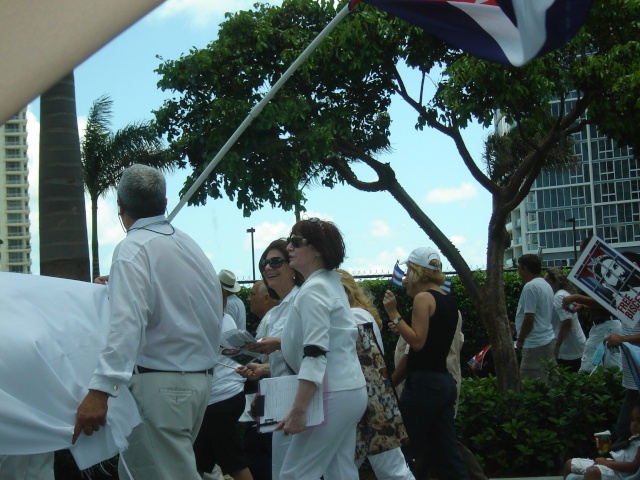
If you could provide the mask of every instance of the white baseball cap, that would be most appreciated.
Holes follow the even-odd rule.
[[[407,260],[401,263],[406,264],[410,262],[416,265],[432,270],[441,271],[441,266],[442,264],[439,253],[434,249],[429,247],[420,247],[413,250],[410,254]],[[430,262],[435,259],[440,263],[440,266],[435,266],[430,264]]]

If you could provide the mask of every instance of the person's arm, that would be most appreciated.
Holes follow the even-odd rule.
[[[574,303],[577,304],[582,305],[588,308],[596,308],[600,306],[600,305],[596,300],[591,297],[583,295],[573,294],[567,296],[563,298],[562,302],[562,306],[567,310],[568,306]]]
[[[109,395],[104,392],[96,390],[89,390],[88,394],[84,398],[77,410],[77,413],[72,440],[72,444],[75,444],[78,438],[82,432],[89,436],[106,424],[106,419],[108,408],[108,401]]]
[[[408,355],[404,354],[400,359],[397,364],[395,369],[391,377],[392,384],[397,387],[401,383],[406,379],[407,375],[407,367]]]
[[[270,376],[270,368],[269,364],[264,364],[250,363],[246,366],[237,368],[236,371],[241,377],[251,380],[257,380],[261,378]]]
[[[631,343],[636,345],[640,345],[640,335],[625,335],[611,334],[605,337],[604,341],[607,347],[615,347],[619,345],[624,342]]]
[[[255,342],[244,345],[244,348],[252,352],[256,352],[264,354],[270,354],[276,351],[281,349],[281,339],[273,337],[267,337]]]
[[[295,434],[303,432],[306,426],[306,411],[309,404],[318,387],[316,384],[310,381],[299,379],[295,398],[291,410],[276,427],[275,430],[283,430],[285,434]]]
[[[397,332],[406,341],[413,350],[419,351],[423,348],[427,338],[429,327],[430,318],[435,311],[435,300],[432,294],[427,292],[422,292],[416,295],[413,302],[411,327],[405,320],[401,318],[395,307],[395,297],[389,290],[385,295],[385,299],[383,303],[391,321],[389,324],[390,331]],[[399,317],[399,321],[397,325],[392,322]],[[393,300],[389,297],[393,296]]]
[[[629,462],[622,462],[613,460],[608,458],[599,457],[594,460],[594,464],[606,466],[617,472],[626,473],[636,473],[640,468],[640,448],[639,448],[633,461]]]
[[[571,317],[561,321],[561,325],[556,341],[557,342],[554,351],[554,356],[557,358],[559,354],[560,347],[572,329],[572,325],[573,321]]]
[[[523,322],[516,342],[516,349],[520,351],[523,347],[526,338],[532,330],[534,325],[535,317],[535,313],[525,313]]]

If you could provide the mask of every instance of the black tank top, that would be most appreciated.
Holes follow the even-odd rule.
[[[458,317],[458,311],[457,304],[454,297],[446,295],[436,290],[427,290],[432,294],[435,300],[436,308],[434,315],[430,318],[427,339],[423,348],[419,351],[409,350],[407,369],[409,373],[415,371],[447,372],[446,359],[454,337],[457,325]]]

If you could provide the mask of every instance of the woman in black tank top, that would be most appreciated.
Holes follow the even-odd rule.
[[[390,320],[389,326],[392,331],[398,333],[410,346],[407,365],[407,376],[400,400],[400,408],[410,441],[409,453],[416,479],[424,478],[430,470],[434,477],[444,480],[464,480],[469,478],[467,469],[457,444],[454,420],[454,407],[457,395],[456,382],[446,368],[446,358],[454,336],[458,319],[458,310],[455,300],[440,289],[445,280],[439,255],[433,248],[421,247],[412,251],[407,261],[408,271],[403,283],[409,296],[413,298],[411,319],[402,319],[398,312],[396,299],[392,292],[386,291],[383,303]]]

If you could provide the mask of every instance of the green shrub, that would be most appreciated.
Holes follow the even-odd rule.
[[[557,367],[552,367],[552,377],[548,385],[537,381],[523,380],[523,392],[498,392],[494,376],[483,379],[463,378],[461,396],[456,423],[458,437],[477,457],[489,477],[509,476],[558,475],[566,459],[573,457],[593,458],[596,454],[593,433],[608,429],[613,431],[624,393],[621,383],[621,374],[619,370],[599,370],[592,375],[569,373]]]

